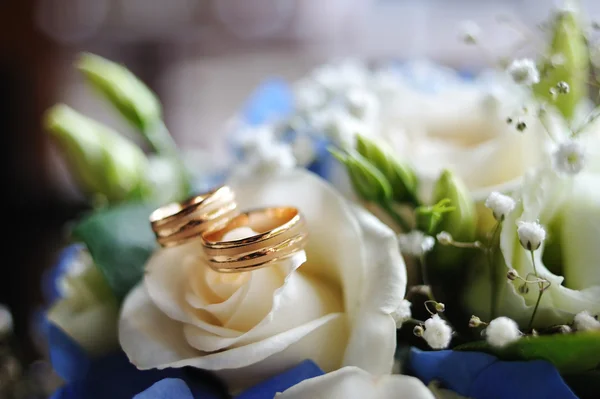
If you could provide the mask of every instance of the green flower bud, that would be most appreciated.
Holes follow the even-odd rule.
[[[587,96],[587,83],[589,72],[589,55],[586,40],[578,12],[570,8],[556,12],[553,23],[552,40],[546,58],[540,68],[541,81],[533,87],[536,95],[556,105],[565,118],[569,120],[573,118],[577,104]],[[568,87],[568,90],[561,90],[561,88]]]
[[[80,57],[77,63],[77,67],[85,76],[91,85],[107,98],[129,122],[142,132],[146,132],[153,129],[162,119],[162,112],[160,102],[152,91],[130,71],[123,66],[96,55],[84,52]]]
[[[439,224],[441,221],[444,214],[454,211],[456,208],[451,205],[451,201],[449,198],[445,198],[432,206],[421,206],[416,208],[415,211],[417,229],[431,235],[435,233]]]
[[[416,203],[416,194],[417,179],[413,170],[407,165],[401,162],[393,156],[391,150],[363,136],[357,134],[356,150],[370,163],[378,169],[387,180],[391,186],[393,191],[393,198],[395,201],[402,202],[406,201]]]
[[[470,195],[469,191],[462,181],[452,173],[446,170],[441,175],[436,183],[434,190],[434,200],[439,204],[448,199],[455,209],[450,212],[444,212],[432,234],[436,234],[442,231],[449,233],[455,241],[467,242],[471,242],[475,240],[477,223],[476,218],[476,207],[474,202]],[[465,250],[453,247],[445,246],[438,246],[434,249],[435,265],[442,267],[447,267],[459,265]]]
[[[334,149],[329,149],[330,153],[344,165],[345,165],[350,179],[354,189],[359,196],[366,201],[383,202],[388,202],[392,199],[393,193],[392,188],[390,184],[380,171],[359,154],[355,152],[349,153],[343,153]]]
[[[57,105],[50,109],[45,116],[45,125],[48,130],[61,149],[69,165],[70,169],[83,191],[105,197],[109,202],[113,202],[141,198],[147,194],[146,177],[148,162],[146,157],[139,147],[109,128],[95,121],[80,114],[66,105]]]

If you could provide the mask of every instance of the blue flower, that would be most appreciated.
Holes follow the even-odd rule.
[[[479,352],[465,352],[448,350],[440,351],[423,351],[412,348],[410,354],[409,367],[414,374],[426,384],[432,381],[439,381],[446,387],[461,395],[474,399],[488,399],[492,398],[511,399],[529,399],[534,398],[557,399],[578,399],[563,380],[553,365],[548,362],[540,360],[528,361],[501,361],[491,355]]]

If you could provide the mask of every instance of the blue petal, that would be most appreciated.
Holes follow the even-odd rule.
[[[169,379],[164,379],[156,383],[143,392],[135,396],[133,399],[194,399],[190,390],[186,383],[183,380],[175,378],[167,378]]]
[[[42,275],[42,291],[44,299],[48,305],[61,297],[58,283],[61,277],[68,269],[72,262],[78,258],[79,252],[85,248],[84,244],[77,243],[79,244],[73,244],[62,249],[58,256],[57,262]]]
[[[304,380],[325,374],[312,360],[306,360],[298,365],[247,390],[240,394],[236,399],[272,399],[277,392],[282,392]]]
[[[50,359],[54,370],[64,380],[68,382],[76,381],[84,378],[88,373],[91,366],[91,360],[88,354],[70,337],[61,329],[53,323],[46,320],[46,327]]]
[[[440,381],[448,388],[463,396],[475,399],[493,398],[506,399],[528,399],[532,398],[565,399],[577,398],[563,380],[556,369],[549,363],[545,361],[524,361],[512,362],[500,361],[494,356],[480,352],[440,351],[421,351],[412,347],[410,354],[410,367],[413,373],[426,384],[434,380]]]
[[[294,103],[293,94],[288,83],[282,79],[272,79],[261,84],[250,97],[247,101],[243,109],[242,114],[245,122],[251,125],[258,125],[267,123],[287,117],[293,111]]]

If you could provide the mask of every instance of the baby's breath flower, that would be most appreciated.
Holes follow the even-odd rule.
[[[517,232],[521,245],[526,249],[530,251],[533,250],[537,250],[546,237],[546,232],[544,228],[537,222],[532,222],[520,221],[516,223],[518,224]]]
[[[440,318],[438,314],[434,314],[432,317],[425,321],[425,329],[422,335],[425,340],[432,349],[444,349],[449,346],[452,336],[452,329],[444,320]]]
[[[409,233],[405,234],[399,234],[398,239],[400,249],[403,254],[415,256],[421,256],[426,253],[430,251],[433,247],[435,243],[435,239],[433,237],[426,235],[422,232],[417,230],[414,230]]]
[[[453,239],[451,234],[445,231],[442,231],[436,235],[436,237],[438,241],[441,245],[450,245],[453,243]]]
[[[474,315],[472,315],[469,321],[469,327],[474,328],[481,326],[483,324],[480,318]]]
[[[507,317],[498,317],[490,322],[485,331],[485,336],[488,343],[495,347],[503,347],[518,340],[521,336],[517,323],[513,320]]]
[[[498,192],[492,192],[488,197],[485,202],[485,206],[491,210],[492,210],[494,217],[497,221],[502,221],[514,208],[516,204],[514,200],[510,197],[502,194]]]
[[[469,44],[474,44],[478,42],[481,31],[481,29],[479,25],[473,21],[469,20],[464,20],[466,21],[462,21],[459,27],[459,37],[464,43]]]
[[[401,327],[403,323],[410,319],[412,317],[411,308],[412,305],[410,301],[403,299],[398,306],[391,314],[396,324],[397,328]]]
[[[379,109],[379,100],[371,91],[357,88],[354,88],[345,93],[345,103],[350,113],[354,116],[362,120],[368,120],[376,117]]]
[[[511,268],[507,273],[507,278],[512,281],[516,280],[519,276],[518,272],[515,269]]]
[[[347,110],[335,107],[323,110],[311,116],[311,121],[314,128],[318,131],[324,132],[327,138],[331,140],[336,146],[345,149],[354,147],[355,139],[356,135],[368,133],[369,126],[350,114]]]
[[[507,71],[515,82],[522,85],[529,86],[539,83],[540,79],[539,72],[534,61],[530,59],[518,59],[512,61],[507,70]]]
[[[587,311],[583,311],[575,315],[574,322],[575,329],[579,331],[583,331],[600,330],[600,322],[597,318],[593,316]]]
[[[556,84],[556,90],[557,90],[559,94],[568,94],[570,90],[570,87],[567,82],[563,81],[561,81]]]
[[[553,163],[555,171],[565,174],[574,175],[580,172],[585,165],[585,156],[584,147],[577,141],[570,140],[560,144],[558,148],[553,155]]]

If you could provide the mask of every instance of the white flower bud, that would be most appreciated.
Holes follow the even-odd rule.
[[[507,273],[507,278],[512,281],[516,280],[519,276],[518,272],[515,269],[511,268]]]
[[[587,311],[582,311],[575,316],[574,321],[574,326],[577,331],[583,331],[600,330],[600,322],[597,318],[593,316]]]
[[[453,239],[450,233],[446,232],[447,231],[443,231],[439,233],[438,233],[436,237],[438,241],[441,245],[450,245],[453,243]]]
[[[445,304],[441,303],[442,302],[438,302],[435,304],[435,308],[436,312],[441,313],[443,313],[445,310]]]
[[[423,333],[423,337],[430,347],[434,349],[443,349],[449,346],[452,336],[452,329],[439,315],[435,314],[432,317],[425,321],[425,330]]]
[[[480,318],[474,315],[472,315],[469,321],[469,327],[474,328],[478,327],[482,325],[482,322]]]
[[[418,325],[413,328],[413,334],[418,337],[422,337],[424,332],[424,330],[422,326]]]
[[[488,197],[485,203],[486,207],[492,210],[494,217],[497,221],[501,221],[515,208],[516,202],[510,197],[502,194],[498,192],[492,192]]]
[[[404,322],[408,320],[412,317],[411,309],[412,303],[404,298],[400,303],[398,307],[390,314],[394,320],[397,328],[400,328]]]
[[[580,172],[585,165],[585,154],[584,147],[577,141],[570,140],[559,145],[559,147],[553,155],[553,164],[554,168],[557,172],[570,175],[574,175]]]
[[[515,82],[522,85],[529,86],[539,83],[540,79],[539,72],[534,61],[530,59],[519,59],[517,60],[513,60],[509,67],[508,67],[507,71]]]
[[[505,317],[498,317],[490,322],[485,331],[485,336],[488,343],[495,347],[503,347],[520,339],[521,335],[517,323],[512,319]]]
[[[398,237],[398,242],[402,253],[408,255],[417,256],[421,256],[431,250],[435,244],[435,240],[433,237],[425,235],[422,231],[414,230],[407,234],[400,234]]]
[[[546,237],[546,232],[544,228],[537,222],[530,222],[520,221],[516,223],[518,224],[517,232],[521,245],[526,249],[530,251],[534,251],[538,249]]]

